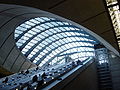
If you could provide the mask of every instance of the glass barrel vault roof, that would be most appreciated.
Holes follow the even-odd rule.
[[[41,66],[49,64],[53,65],[57,63],[62,63],[65,61],[64,59],[66,55],[71,57],[72,60],[84,60],[89,57],[94,56],[94,49],[93,47],[96,42],[94,38],[82,29],[79,27],[75,26],[70,23],[65,22],[54,18],[44,17],[36,17],[24,22],[25,23],[20,24],[15,30],[15,38],[16,44],[17,46],[20,50],[29,60],[37,65]]]

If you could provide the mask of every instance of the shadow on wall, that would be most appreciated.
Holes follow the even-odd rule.
[[[9,75],[14,74],[5,69],[0,66],[0,78],[2,78]]]

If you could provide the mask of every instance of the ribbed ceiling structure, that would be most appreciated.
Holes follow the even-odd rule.
[[[53,65],[57,63],[57,64],[66,62],[65,61],[65,57],[70,57],[72,61],[73,60],[84,60],[89,57],[94,56],[94,43],[95,45],[98,41],[92,36],[79,27],[75,26],[70,23],[59,20],[55,18],[45,17],[36,17],[24,22],[25,23],[20,24],[15,30],[15,38],[16,44],[20,51],[32,62],[39,66],[48,65],[48,64]]]

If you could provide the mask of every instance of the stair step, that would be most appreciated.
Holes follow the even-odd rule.
[[[101,71],[103,72],[98,72],[98,74],[103,74],[110,73],[110,71]]]
[[[96,70],[99,72],[110,72],[110,70]]]
[[[97,67],[102,67],[100,68],[107,67],[109,68],[109,65],[97,65]]]
[[[98,82],[103,83],[112,83],[112,81],[110,80],[101,80]]]
[[[96,70],[109,70],[109,68],[99,68]]]
[[[105,84],[100,84],[100,87],[109,87],[107,86],[112,87],[112,84],[110,83],[103,83]]]
[[[111,77],[100,77],[100,79],[111,79]]]
[[[101,87],[102,86],[112,86],[112,84],[110,83],[99,83]]]
[[[100,89],[98,90],[113,90],[112,87],[100,87]]]
[[[111,77],[110,73],[105,72],[101,73],[103,72],[99,73],[98,72],[98,76],[99,76],[103,77],[101,76],[106,77],[104,76],[108,77],[107,76],[110,77]]]

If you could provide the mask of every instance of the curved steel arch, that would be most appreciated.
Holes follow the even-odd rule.
[[[23,23],[23,25],[28,25],[31,27],[26,27],[27,30],[24,31],[24,30],[17,34],[16,35],[16,42],[18,41],[19,48],[26,57],[29,58],[30,61],[35,63],[36,62],[37,66],[41,62],[45,60],[47,61],[47,57],[48,58],[49,58],[48,60],[53,61],[51,60],[55,58],[51,58],[52,57],[56,57],[57,52],[61,52],[60,55],[62,52],[62,51],[64,52],[68,50],[72,47],[77,47],[78,48],[77,46],[80,45],[79,47],[89,47],[88,49],[88,50],[92,50],[90,49],[89,48],[93,48],[93,46],[90,46],[96,43],[97,43],[98,40],[84,30],[80,27],[73,25],[67,22],[56,19],[48,18],[46,21],[43,16],[43,18],[38,17],[38,18],[42,19],[41,20],[33,18],[32,19],[37,21],[39,21],[35,23],[29,20]],[[83,42],[83,44],[81,43],[76,43],[76,45],[74,43],[77,42]],[[30,30],[33,29],[35,28],[37,29],[36,33],[35,30]],[[38,28],[36,27],[39,26],[43,29]],[[37,38],[40,38],[38,42]],[[59,49],[61,49],[60,51],[56,51]],[[73,43],[73,46],[71,44],[69,43]],[[65,34],[61,34],[61,33],[65,33]],[[80,33],[80,35],[78,34],[76,33]],[[43,35],[43,37],[41,36],[39,35]],[[72,49],[75,51],[77,50]],[[74,52],[70,53],[73,54]],[[69,32],[73,32],[71,33],[69,33]],[[40,45],[44,44],[43,45],[43,46]],[[27,38],[22,38],[25,37]],[[76,37],[75,39],[73,38]],[[81,38],[80,40],[78,39]],[[23,44],[22,42],[23,39]],[[38,48],[36,47],[39,46]],[[85,51],[88,52],[90,51]],[[58,32],[57,30],[58,28]],[[33,31],[33,35],[32,33]],[[35,43],[34,41],[35,39]],[[53,56],[52,54],[53,52]],[[42,20],[43,19],[43,22]],[[52,23],[53,22],[55,23]],[[19,29],[18,30],[19,32]],[[77,38],[78,37],[80,38]],[[69,39],[66,39],[67,38]],[[82,39],[83,38],[85,39]],[[40,50],[37,50],[38,49]]]
[[[30,60],[30,61],[34,61],[34,60],[40,53],[41,52],[47,47],[50,46],[49,45],[48,43],[48,46],[46,44],[46,47],[43,47],[45,48],[38,50],[40,51],[33,55],[33,56]],[[90,42],[91,44],[91,41],[83,41],[79,40],[81,41],[73,41],[62,44],[57,46],[58,47],[60,47],[66,44],[76,42]],[[50,54],[52,50],[56,50],[54,48],[52,49],[48,52]],[[49,54],[44,55],[46,56],[42,56],[45,57]],[[56,46],[55,48],[57,49]],[[42,57],[42,59],[43,59],[43,58]]]
[[[78,52],[68,53],[62,56],[68,55],[71,55],[76,53],[89,52],[94,52],[92,51],[76,51]],[[82,57],[78,56],[78,58],[74,58],[74,59],[72,57],[72,60],[79,59],[79,58],[86,57],[94,57],[92,56],[80,56]],[[59,60],[60,63],[60,60],[64,59],[64,56],[63,58]],[[59,56],[58,55],[58,57],[59,57]],[[52,61],[51,60],[51,62],[52,62]]]
[[[52,42],[50,43],[41,49],[37,52],[36,51],[36,55],[35,53],[34,55],[31,59],[32,62],[40,53],[41,52],[44,50],[45,50],[45,48],[52,44]],[[85,42],[95,44],[94,42],[90,41],[78,41],[81,42]],[[71,43],[73,42],[72,40]],[[59,38],[58,40],[60,40]],[[75,41],[74,40],[74,42],[75,42]]]
[[[76,30],[70,30],[68,31],[63,31],[55,33],[52,34],[42,39],[35,44],[26,52],[25,56],[27,57],[33,50],[35,48],[43,41],[48,38],[54,35],[55,35],[66,32],[72,32],[81,33]],[[76,37],[74,36],[78,37],[82,37],[92,40],[94,40],[90,38],[92,37],[88,36],[78,35],[73,36]],[[69,36],[65,35],[67,36],[64,37],[71,37]],[[61,37],[60,39],[62,39]],[[48,44],[50,44],[49,42]],[[71,36],[72,36],[72,35],[71,34]],[[53,42],[53,41],[52,40],[52,42]]]
[[[53,60],[55,60],[53,59],[62,53],[66,51],[74,48],[85,47],[93,48],[93,46],[75,46],[77,47],[72,47],[62,51],[58,53],[53,57],[46,62],[46,64],[52,61]],[[40,60],[35,64],[39,65],[41,61],[42,62],[44,60]],[[86,50],[86,52],[87,52],[87,51]],[[93,52],[93,51],[92,50],[92,52]]]
[[[60,61],[64,59],[64,56],[63,58],[58,60],[58,61],[53,64],[54,65],[55,65],[60,62]],[[79,57],[79,58],[72,59],[75,60],[83,57]],[[88,56],[83,56],[88,58],[90,57]],[[47,64],[48,64],[48,63],[47,62]]]
[[[78,42],[82,42],[80,41],[73,41],[69,42],[59,45],[56,47],[52,49],[47,53],[46,52],[46,56],[45,54],[42,58],[41,57],[39,61],[41,62],[42,59],[43,61],[46,57],[48,55],[53,51],[59,47],[60,47],[69,43]],[[34,55],[32,59],[31,57],[31,61],[32,61],[38,56],[35,57]],[[89,45],[88,47],[90,47]],[[82,47],[82,46],[81,45],[81,47]],[[84,47],[85,47],[85,46],[84,45]]]
[[[58,57],[67,55],[71,55],[76,53],[85,52],[94,52],[92,51],[77,51],[75,52],[70,52],[66,54],[59,55]],[[88,48],[94,48],[92,46]],[[74,48],[70,48],[72,49],[76,48],[75,46]],[[77,48],[78,48],[78,47],[77,46]],[[70,49],[69,48],[69,50],[70,50]],[[66,50],[65,49],[65,51],[66,51]]]
[[[34,38],[38,35],[45,31],[49,30],[50,29],[61,27],[75,27],[77,26],[69,25],[58,25],[60,26],[50,27],[49,28],[42,31],[34,35],[27,40],[19,49],[21,50]],[[93,41],[95,39],[94,37]],[[87,34],[86,31],[85,33]],[[79,29],[79,28],[78,27],[78,29]],[[80,28],[80,30],[81,30],[81,29]],[[89,35],[89,34],[88,33],[88,35]],[[92,37],[92,36],[91,35],[91,37]]]
[[[59,53],[56,54],[58,55],[56,55],[50,59],[44,64],[48,65],[46,64],[49,63],[53,60],[55,59],[53,58],[56,58],[59,54],[63,52],[71,49],[75,48],[77,47],[74,47],[70,48]],[[88,51],[80,51],[82,52],[86,52]],[[90,51],[88,52],[93,52],[94,51]],[[37,63],[38,66],[40,63],[39,61],[39,64]],[[79,47],[81,47],[80,45]],[[87,45],[86,47],[88,47]],[[83,45],[83,47],[84,47],[84,46]],[[91,48],[92,48],[92,47],[91,46]],[[42,62],[42,61],[41,60],[41,62]]]
[[[35,27],[46,23],[55,22],[60,22],[60,20],[48,20],[50,21],[40,22],[39,20],[40,23],[30,27],[29,29],[25,28],[28,30],[23,31],[23,33],[18,36],[15,40],[16,40],[16,43],[23,35],[24,37],[25,32],[26,33],[33,28],[35,28]],[[25,23],[26,22],[22,23],[25,24]],[[20,25],[19,27],[21,27]],[[30,20],[31,20],[31,19],[30,18]],[[22,25],[22,24],[21,23],[21,25]]]

